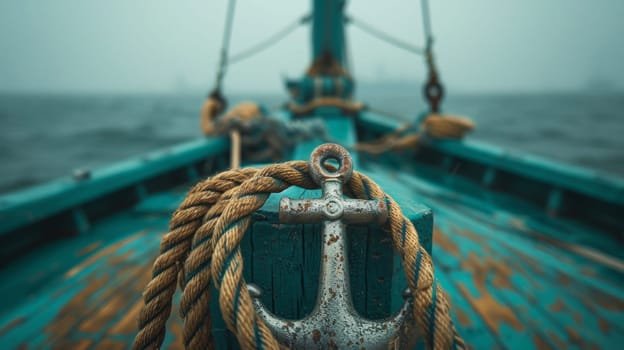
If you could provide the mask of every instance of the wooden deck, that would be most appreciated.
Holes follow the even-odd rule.
[[[532,208],[514,205],[513,210],[499,204],[493,205],[494,198],[453,191],[444,182],[427,180],[427,176],[414,176],[407,172],[391,172],[372,162],[363,162],[362,171],[378,179],[400,183],[403,196],[409,196],[433,209],[435,223],[433,255],[438,279],[451,296],[456,324],[468,343],[479,349],[616,348],[624,343],[624,268],[621,242],[609,241],[604,234],[551,218]],[[167,228],[168,218],[188,188],[184,187],[152,195],[129,210],[100,221],[86,234],[61,240],[36,250],[4,267],[0,273],[3,283],[0,289],[0,342],[4,348],[127,349],[134,338],[137,315],[142,304],[141,293],[151,274],[151,265],[156,256],[160,238]],[[164,349],[181,348],[181,325],[175,301]],[[577,244],[580,237],[599,237],[607,252]]]

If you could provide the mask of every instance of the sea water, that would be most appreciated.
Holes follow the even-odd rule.
[[[94,169],[136,155],[200,137],[198,112],[204,97],[199,94],[135,94],[131,95],[99,94],[68,95],[4,94],[0,96],[0,192],[12,191],[69,174],[76,168]],[[624,94],[587,95],[579,93],[537,94],[457,94],[448,96],[444,103],[445,112],[471,117],[477,125],[470,138],[491,143],[515,152],[529,153],[596,170],[617,177],[624,178]],[[386,92],[360,96],[369,106],[412,122],[426,107],[418,94],[404,91],[399,93]],[[230,97],[231,105],[244,100],[260,101],[269,108],[277,108],[286,101],[286,96],[278,94],[272,95],[249,94]]]

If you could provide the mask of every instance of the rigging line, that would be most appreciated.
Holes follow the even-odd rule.
[[[431,46],[433,41],[433,37],[431,25],[431,19],[428,0],[421,0],[421,5],[423,21],[423,27],[425,38],[427,45],[426,50],[431,50]]]
[[[353,17],[347,17],[347,21],[367,33],[377,38],[390,44],[415,54],[420,55],[425,55],[425,49],[413,45],[400,39],[398,39],[382,31],[367,23]]]
[[[229,57],[229,63],[231,64],[239,62],[248,58],[266,49],[275,44],[283,39],[291,33],[300,26],[308,22],[311,18],[311,14],[306,14],[306,15],[289,24],[264,40],[255,45],[236,54]]]
[[[232,29],[233,20],[234,16],[235,4],[236,0],[229,0],[226,18],[225,27],[223,35],[221,53],[219,66],[215,84],[215,90],[220,91],[223,78],[225,74],[227,68],[228,60],[228,52]]]
[[[344,61],[345,67],[347,72],[352,76],[354,75],[352,61],[352,57],[351,55],[349,42],[346,36],[344,36],[343,41],[343,49]]]

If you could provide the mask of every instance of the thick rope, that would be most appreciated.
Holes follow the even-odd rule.
[[[171,311],[172,298],[176,288],[176,279],[190,250],[193,237],[197,235],[200,230],[206,212],[218,202],[223,193],[232,188],[239,185],[256,172],[252,169],[242,169],[235,171],[227,171],[219,174],[207,181],[202,182],[193,187],[177,210],[172,216],[168,233],[163,236],[160,247],[160,255],[156,260],[153,267],[152,279],[145,288],[143,295],[145,304],[139,316],[139,331],[135,339],[133,349],[152,349],[159,348],[164,339],[166,322]],[[180,286],[184,287],[181,279]]]
[[[326,142],[331,142],[324,124],[316,119],[286,121],[268,116],[258,104],[251,102],[242,102],[222,115],[217,116],[219,101],[209,99],[202,111],[201,120],[202,129],[206,136],[212,136],[229,135],[232,143],[232,150],[237,149],[241,151],[231,156],[231,168],[237,168],[241,160],[256,162],[264,162],[268,161],[275,162],[282,160],[298,143],[316,138],[320,139]]]
[[[185,347],[191,349],[214,348],[210,318],[210,286],[211,280],[219,291],[219,306],[228,329],[234,333],[242,349],[278,349],[278,344],[269,329],[256,315],[242,274],[243,262],[239,244],[250,224],[252,213],[263,205],[270,193],[278,193],[291,186],[298,186],[308,189],[319,188],[310,176],[307,164],[301,160],[268,166],[260,170],[246,169],[225,172],[204,181],[193,188],[172,218],[169,232],[162,239],[161,254],[154,264],[153,276],[144,293],[145,304],[139,316],[139,330],[133,349],[150,349],[159,348],[165,337],[165,324],[169,316],[177,278],[180,273],[179,284],[183,291],[180,310],[184,321],[183,335]],[[465,344],[456,332],[450,316],[448,298],[435,279],[431,257],[420,245],[415,227],[402,213],[398,204],[375,183],[363,174],[355,172],[345,188],[345,194],[355,198],[385,200],[388,206],[389,218],[385,228],[390,232],[394,246],[402,259],[407,281],[414,300],[412,312],[429,349],[465,348]]]
[[[372,141],[355,145],[353,149],[371,154],[379,154],[391,151],[399,151],[409,149],[414,149],[423,143],[423,139],[461,139],[474,128],[474,124],[470,119],[461,117],[435,114],[431,114],[423,119],[420,127],[416,128],[408,124],[400,127],[394,131]]]

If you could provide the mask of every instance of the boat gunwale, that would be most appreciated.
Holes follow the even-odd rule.
[[[511,152],[503,148],[483,142],[472,140],[432,140],[427,146],[449,155],[480,163],[482,165],[539,181],[560,189],[583,194],[615,205],[624,205],[624,180],[584,168],[560,162],[531,154],[515,151]],[[366,111],[360,114],[358,121],[364,127],[383,133],[394,131],[404,123],[400,121],[384,117],[375,113]]]
[[[163,173],[177,169],[211,156],[215,156],[227,152],[229,145],[226,137],[199,138],[118,162],[103,168],[93,171],[90,178],[82,181],[66,177],[11,193],[0,195],[0,219],[2,223],[0,230],[0,237],[22,227],[35,223],[104,195],[127,187]],[[624,180],[611,177],[583,168],[520,152],[513,152],[482,142],[470,140],[436,140],[426,145],[448,155],[480,163],[481,165],[539,181],[558,189],[583,194],[619,206],[624,205]],[[396,130],[403,122],[391,119],[369,111],[362,111],[357,118],[357,125],[378,133],[385,133]]]
[[[230,148],[226,137],[215,137],[198,139],[178,144],[124,160],[93,171],[88,179],[76,180],[68,176],[22,190],[0,196],[0,237],[24,226],[32,224],[110,193],[128,187],[164,173],[186,166],[206,158],[223,154]]]

